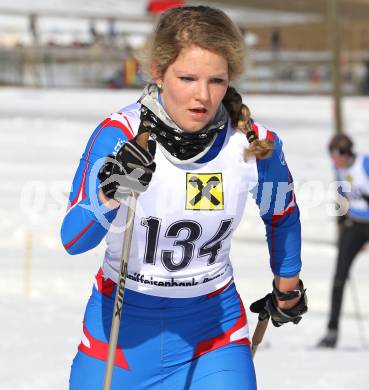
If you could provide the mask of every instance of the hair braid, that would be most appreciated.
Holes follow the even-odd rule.
[[[231,121],[232,127],[244,133],[249,141],[250,146],[245,151],[245,157],[254,156],[260,159],[269,158],[274,148],[273,142],[267,139],[261,140],[259,139],[257,134],[250,126],[250,116],[251,116],[249,108],[242,102],[242,98],[241,96],[234,87],[229,86],[223,99],[223,103],[229,114]]]

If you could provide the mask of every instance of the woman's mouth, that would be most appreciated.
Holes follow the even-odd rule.
[[[191,112],[195,114],[201,115],[202,114],[206,114],[207,110],[206,108],[193,108],[189,110]]]

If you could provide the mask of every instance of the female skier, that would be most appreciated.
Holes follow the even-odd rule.
[[[61,234],[64,246],[70,254],[78,254],[95,248],[106,235],[107,248],[86,309],[83,325],[83,336],[71,369],[70,389],[101,389],[104,377],[116,285],[118,278],[127,207],[127,197],[132,190],[140,193],[137,203],[122,316],[112,383],[112,389],[223,389],[256,390],[256,382],[250,347],[248,324],[244,307],[235,287],[229,254],[232,234],[240,222],[249,191],[255,199],[265,224],[270,256],[270,265],[274,275],[272,292],[252,305],[251,311],[268,313],[276,327],[288,322],[298,323],[307,309],[304,288],[299,276],[301,266],[300,253],[301,242],[299,213],[293,192],[291,176],[283,155],[281,142],[277,135],[253,121],[239,94],[229,83],[243,72],[245,49],[243,39],[238,29],[224,13],[214,8],[186,6],[169,10],[160,17],[152,38],[149,60],[152,82],[144,90],[139,100],[108,117],[95,129],[85,149],[74,179],[68,210],[63,222]],[[151,132],[147,148],[143,148],[137,140],[144,132]]]

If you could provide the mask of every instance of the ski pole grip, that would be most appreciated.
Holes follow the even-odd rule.
[[[147,131],[142,133],[137,136],[136,141],[140,146],[146,150],[148,149],[148,141],[150,136],[150,132]]]
[[[267,311],[264,310],[260,312],[258,316],[258,320],[261,321],[265,321],[263,320],[269,319],[269,315]]]

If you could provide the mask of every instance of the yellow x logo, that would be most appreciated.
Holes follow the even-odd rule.
[[[222,173],[202,174],[186,173],[186,210],[223,210],[224,204],[223,199]]]

